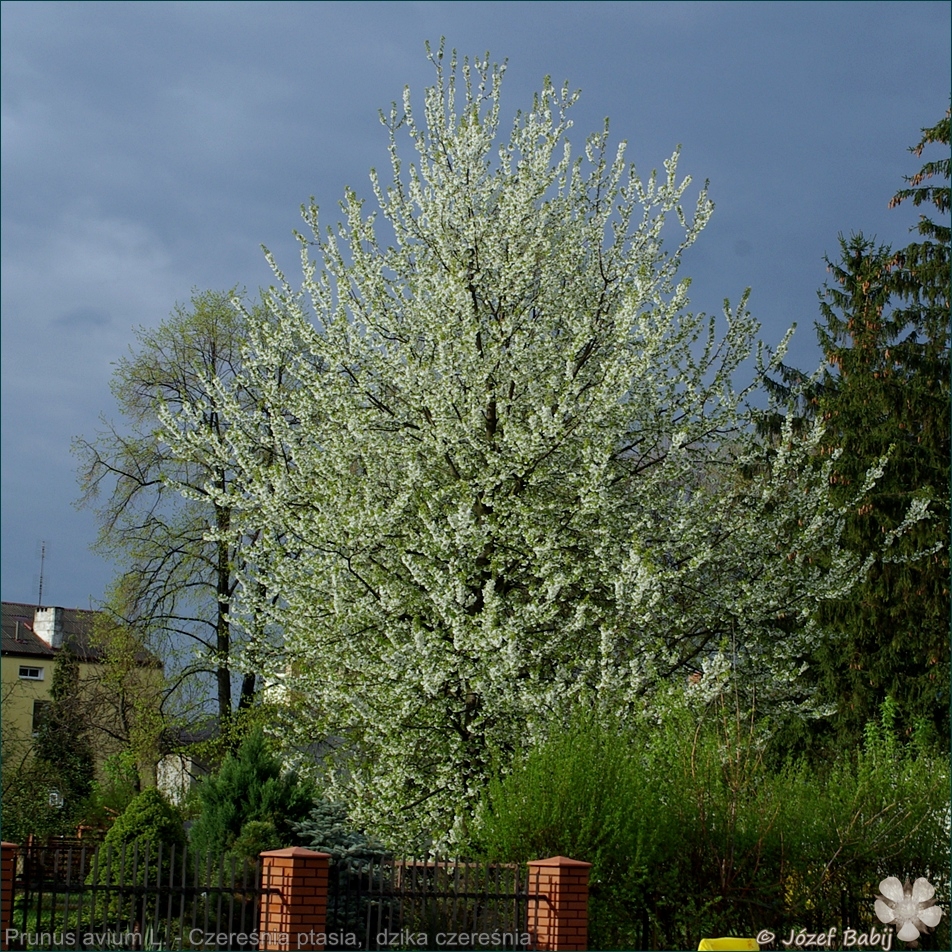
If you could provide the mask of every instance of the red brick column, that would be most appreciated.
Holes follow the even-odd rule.
[[[529,863],[529,893],[540,897],[538,901],[530,900],[528,907],[528,926],[534,949],[550,952],[567,952],[571,950],[587,950],[588,922],[588,881],[591,864],[559,856]]]
[[[14,882],[18,845],[4,841],[0,845],[0,949],[8,949],[7,932],[12,926],[12,917],[14,897]]]
[[[259,923],[259,950],[318,950],[324,947],[323,936],[326,930],[326,919],[330,854],[296,847],[262,853],[262,889]]]

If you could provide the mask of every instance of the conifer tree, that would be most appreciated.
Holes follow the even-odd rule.
[[[51,683],[49,704],[39,730],[35,750],[36,759],[46,765],[52,776],[56,793],[49,792],[60,804],[64,824],[77,819],[92,789],[94,770],[94,759],[88,731],[89,727],[87,705],[80,679],[79,661],[74,653],[67,648],[62,648],[58,653]],[[45,796],[47,791],[38,791],[37,796]]]
[[[949,224],[923,214],[916,228],[921,239],[895,252],[858,234],[841,242],[841,260],[828,263],[834,279],[821,296],[820,341],[831,368],[816,401],[827,427],[826,445],[843,449],[834,471],[835,491],[844,499],[878,457],[890,456],[874,491],[849,516],[844,543],[859,553],[877,555],[865,583],[823,611],[824,622],[840,635],[820,645],[818,651],[826,695],[837,703],[835,723],[842,740],[857,740],[888,695],[899,701],[900,717],[907,731],[926,722],[943,738],[949,732],[949,488],[950,454],[949,328],[950,290]],[[907,201],[949,215],[949,114],[910,150],[918,157],[931,143],[944,147],[944,157],[927,163],[892,200],[891,207]],[[890,549],[882,541],[902,520],[912,500],[928,500],[930,515]]]
[[[239,837],[248,834],[249,824],[257,824],[256,838],[269,837],[275,839],[266,848],[291,845],[295,825],[305,818],[315,803],[311,786],[293,773],[284,772],[280,761],[268,748],[263,734],[259,729],[246,734],[236,755],[227,755],[219,770],[202,782],[199,788],[200,814],[191,831],[191,842],[199,853],[232,849]]]

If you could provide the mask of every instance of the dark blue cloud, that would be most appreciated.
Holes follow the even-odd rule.
[[[751,285],[751,306],[774,343],[794,320],[801,325],[792,356],[803,365],[815,362],[816,290],[826,277],[822,255],[835,252],[838,231],[862,230],[894,243],[905,241],[914,210],[887,211],[888,199],[915,165],[905,149],[944,113],[950,85],[950,6],[947,2],[817,3],[32,3],[4,2],[0,9],[2,54],[2,268],[3,598],[29,600],[34,566],[17,552],[56,531],[57,568],[47,581],[50,599],[81,606],[101,593],[109,571],[86,554],[93,522],[69,506],[76,493],[68,445],[73,434],[93,432],[99,412],[111,413],[110,364],[128,352],[136,325],[156,325],[194,288],[256,287],[272,280],[259,248],[268,244],[290,276],[295,273],[298,206],[314,194],[330,224],[346,184],[369,196],[368,169],[387,167],[386,138],[376,114],[410,86],[417,102],[433,76],[423,54],[424,39],[509,60],[505,106],[524,107],[544,74],[582,89],[573,138],[579,142],[609,115],[614,136],[628,139],[630,157],[647,172],[682,144],[681,170],[711,184],[715,218],[686,260],[695,306],[713,311]]]

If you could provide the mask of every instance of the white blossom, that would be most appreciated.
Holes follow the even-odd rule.
[[[757,352],[758,326],[742,299],[719,320],[691,310],[678,262],[712,215],[706,187],[687,209],[688,179],[678,178],[676,153],[645,181],[609,142],[607,129],[590,137],[574,160],[566,137],[575,94],[546,82],[529,110],[518,114],[507,141],[500,136],[500,69],[483,62],[441,63],[418,120],[408,95],[387,115],[393,180],[371,179],[379,211],[369,215],[354,191],[346,193],[343,225],[323,232],[314,205],[302,210],[309,234],[300,236],[304,283],[295,289],[276,266],[271,320],[254,328],[244,368],[255,405],[237,404],[218,445],[193,445],[204,436],[182,414],[165,418],[167,442],[226,457],[239,478],[228,504],[255,542],[241,598],[283,633],[283,648],[267,655],[288,696],[301,698],[296,724],[301,739],[337,738],[334,781],[359,822],[394,840],[459,834],[492,765],[577,705],[600,706],[624,716],[654,684],[691,671],[717,670],[725,659],[768,693],[773,682],[786,690],[805,648],[821,635],[812,619],[818,601],[847,591],[862,567],[837,546],[844,517],[828,500],[829,465],[817,457],[820,429],[798,438],[789,427],[771,447],[754,436],[748,390],[734,383]],[[413,161],[402,159],[401,142],[409,137]]]

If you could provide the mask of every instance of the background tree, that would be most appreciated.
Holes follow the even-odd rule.
[[[831,560],[812,557],[836,550],[842,520],[827,495],[828,469],[804,465],[815,452],[820,431],[787,438],[754,483],[738,484],[735,469],[764,455],[734,377],[754,349],[758,326],[743,305],[726,310],[726,329],[688,308],[687,282],[676,277],[681,254],[699,235],[713,207],[702,189],[691,218],[682,205],[689,182],[678,180],[676,154],[645,182],[609,145],[607,131],[592,136],[574,162],[566,138],[574,95],[547,82],[528,112],[518,114],[508,141],[498,138],[502,68],[456,61],[444,72],[442,50],[433,57],[438,83],[426,92],[421,125],[406,98],[387,115],[394,182],[372,184],[394,244],[384,247],[355,193],[347,192],[346,225],[322,236],[315,207],[304,210],[314,238],[302,239],[305,279],[302,295],[285,283],[268,297],[272,321],[250,320],[244,385],[258,400],[241,405],[228,379],[202,384],[234,424],[221,434],[201,426],[203,405],[165,410],[163,440],[183,455],[202,449],[210,459],[233,460],[235,479],[214,497],[251,538],[240,602],[245,616],[266,616],[284,635],[284,649],[265,659],[288,693],[309,698],[315,719],[298,719],[299,734],[337,737],[336,795],[350,805],[356,825],[405,843],[461,834],[492,766],[580,706],[600,707],[623,719],[656,684],[698,670],[714,688],[731,673],[774,700],[797,678],[795,658],[818,634],[812,620],[820,600],[848,590],[860,561],[842,552]],[[399,137],[408,133],[417,161],[404,167]],[[275,599],[257,598],[259,581]]]
[[[168,686],[180,711],[190,711],[193,720],[202,713],[210,677],[214,681],[214,710],[221,735],[227,742],[236,712],[250,707],[255,696],[256,676],[252,668],[237,666],[237,633],[229,614],[247,539],[231,525],[231,509],[223,501],[232,477],[228,461],[190,453],[174,453],[158,438],[159,409],[201,408],[194,425],[208,434],[221,437],[230,424],[204,383],[211,377],[225,387],[239,380],[246,333],[246,314],[232,305],[233,292],[195,292],[188,307],[180,306],[157,329],[139,328],[136,351],[116,365],[112,386],[122,419],[120,427],[110,423],[94,440],[77,439],[73,448],[80,459],[81,504],[94,505],[101,525],[97,547],[116,561],[121,570],[106,607],[115,619],[116,631],[134,633],[140,644],[150,647],[168,666]]]
[[[859,553],[876,555],[875,565],[862,585],[824,610],[824,619],[840,636],[820,646],[818,655],[826,696],[836,701],[835,725],[842,741],[856,741],[887,695],[899,701],[901,720],[907,732],[926,721],[942,739],[949,734],[949,564],[950,380],[949,345],[950,281],[949,224],[921,215],[917,230],[921,239],[896,252],[858,235],[841,242],[841,260],[828,263],[834,280],[822,293],[819,338],[830,366],[816,403],[827,425],[826,445],[843,449],[834,469],[835,491],[845,499],[875,459],[889,454],[889,460],[874,490],[850,516],[844,543]],[[944,157],[927,163],[890,202],[894,207],[908,200],[947,216],[949,209],[949,116],[925,131],[914,152],[918,157],[930,143],[943,146]],[[893,548],[883,549],[883,538],[901,522],[912,500],[928,500],[930,515]]]
[[[90,741],[85,689],[80,679],[79,662],[75,654],[66,647],[58,652],[50,689],[50,702],[39,728],[34,751],[35,760],[47,767],[52,782],[46,789],[38,792],[39,797],[49,795],[61,811],[63,825],[67,826],[79,820],[92,789],[94,770],[93,748]]]
[[[165,736],[175,718],[168,712],[175,702],[164,676],[162,661],[143,644],[140,631],[119,623],[114,612],[96,613],[90,644],[96,653],[96,663],[87,669],[83,682],[87,723],[104,760],[107,752],[114,776],[113,787],[123,787],[126,779],[131,783],[132,795],[155,783],[157,765],[168,742]],[[120,764],[124,780],[120,784],[116,770]]]

